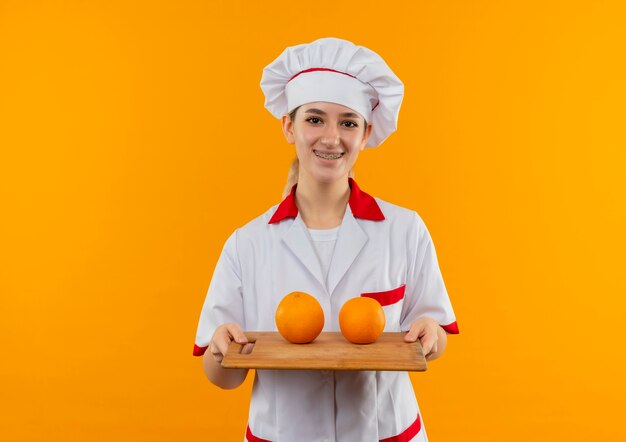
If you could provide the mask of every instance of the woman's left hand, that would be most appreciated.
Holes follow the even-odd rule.
[[[405,337],[405,342],[414,342],[419,338],[426,359],[430,359],[431,356],[437,353],[438,347],[437,343],[439,338],[438,333],[439,325],[436,321],[429,317],[421,317],[412,323],[410,328]]]

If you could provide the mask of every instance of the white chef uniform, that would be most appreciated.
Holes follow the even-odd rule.
[[[262,215],[234,231],[225,244],[215,269],[199,321],[194,351],[198,356],[204,353],[216,328],[223,323],[236,322],[245,331],[277,331],[274,316],[277,305],[285,295],[294,291],[303,291],[316,297],[325,312],[325,331],[339,331],[338,314],[342,305],[353,296],[367,296],[378,300],[386,313],[386,332],[408,331],[413,321],[422,316],[432,317],[449,333],[458,333],[456,319],[440,272],[434,247],[426,226],[416,212],[373,197],[360,190],[355,181],[349,177],[350,197],[338,234],[326,280],[309,235],[295,204],[296,184],[285,199]],[[377,441],[394,442],[427,441],[410,378],[406,372],[288,370],[257,370],[253,386],[246,437],[247,441],[308,442],[317,441],[360,442]]]

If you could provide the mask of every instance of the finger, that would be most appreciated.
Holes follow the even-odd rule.
[[[409,330],[406,334],[405,337],[405,341],[410,342],[415,342],[422,332],[423,328],[423,325],[418,323],[414,322],[411,326]]]
[[[247,338],[241,329],[238,324],[232,323],[233,324],[228,324],[226,327],[230,335],[235,342],[242,344],[248,343],[248,339]]]
[[[437,351],[437,343],[435,343],[432,348],[430,353],[429,353],[424,357],[428,360],[432,359]]]
[[[231,341],[232,340],[228,332],[225,330],[220,333],[216,333],[212,341],[212,343],[216,349],[216,354],[225,355],[227,351]]]
[[[217,362],[221,362],[223,359],[223,354],[217,347],[214,343],[211,343],[209,348],[211,353],[213,357]]]
[[[437,335],[431,332],[426,332],[420,339],[424,355],[428,355],[432,350],[438,338]]]

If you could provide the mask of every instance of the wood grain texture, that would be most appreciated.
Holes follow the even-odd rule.
[[[411,343],[404,342],[404,332],[384,332],[377,341],[371,344],[351,344],[338,332],[323,332],[310,344],[293,344],[288,342],[277,332],[245,332],[249,342],[255,342],[251,352],[247,354],[243,353],[244,346],[232,341],[222,362],[222,366],[228,368],[283,369],[346,370],[409,371],[427,371],[427,365],[419,341]]]

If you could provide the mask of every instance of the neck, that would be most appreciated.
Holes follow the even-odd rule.
[[[348,182],[348,177],[333,182],[323,183],[315,180],[305,174],[301,173],[299,176],[295,199],[298,210],[306,226],[310,228],[327,229],[335,227],[341,224],[350,196],[350,190]]]

